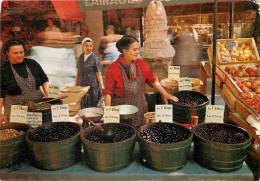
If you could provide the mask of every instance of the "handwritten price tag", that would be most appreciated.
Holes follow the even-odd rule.
[[[42,125],[42,113],[40,112],[28,112],[27,117],[27,123],[30,125],[34,128]]]
[[[64,104],[62,105],[52,105],[51,108],[52,118],[52,122],[68,122],[69,120],[69,108],[68,104]]]
[[[12,105],[11,108],[10,118],[10,122],[25,123],[27,123],[27,114],[28,106],[16,105]]]
[[[119,123],[120,121],[119,107],[117,106],[105,106],[104,109],[104,123]]]
[[[59,87],[55,85],[49,85],[48,93],[48,97],[54,98],[58,98],[59,92]]]
[[[223,123],[224,117],[224,109],[225,111],[224,105],[207,105],[206,107],[206,111],[205,122],[207,123],[211,122],[218,123]]]
[[[168,78],[177,79],[179,79],[180,75],[180,66],[169,66],[168,69]]]
[[[162,122],[173,122],[172,109],[172,105],[155,105],[155,121],[157,122],[161,121]]]
[[[188,90],[192,90],[192,79],[190,78],[180,78],[178,83],[178,87],[179,91]]]

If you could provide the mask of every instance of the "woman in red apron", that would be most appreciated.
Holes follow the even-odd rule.
[[[0,99],[0,125],[8,121],[10,116],[11,105],[23,105],[30,101],[34,102],[40,100],[43,96],[48,97],[48,79],[46,75],[39,64],[35,60],[25,58],[25,46],[23,42],[19,40],[10,40],[5,43],[4,49],[4,53],[8,56],[8,61],[4,62],[1,66],[1,76]],[[2,108],[4,108],[4,114],[2,114]],[[41,92],[40,87],[43,87]]]
[[[143,60],[137,58],[139,53],[139,44],[138,40],[134,37],[130,36],[124,36],[118,41],[116,45],[121,54],[119,58],[109,66],[105,75],[105,88],[103,92],[106,107],[107,106],[113,106],[123,104],[127,104],[134,105],[139,108],[139,112],[137,113],[135,117],[130,124],[135,127],[138,128],[143,125],[143,119],[144,115],[147,111],[147,104],[144,93],[145,93],[145,83],[155,88],[162,96],[164,101],[167,103],[169,99],[174,101],[178,101],[177,97],[168,94],[160,84],[155,76]]]

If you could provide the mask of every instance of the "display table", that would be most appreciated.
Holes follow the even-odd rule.
[[[192,160],[191,155],[186,165],[182,168],[174,172],[160,172],[147,168],[143,166],[137,161],[132,162],[130,165],[123,169],[113,172],[107,173],[99,172],[95,171],[84,165],[83,161],[76,164],[68,168],[62,170],[52,171],[48,171],[37,169],[26,163],[23,163],[19,169],[9,173],[9,169],[0,169],[0,179],[6,180],[7,179],[39,180],[98,180],[117,181],[148,180],[174,180],[178,181],[185,180],[192,180],[196,181],[205,180],[226,180],[224,181],[230,180],[234,180],[253,181],[253,174],[245,163],[243,165],[240,169],[232,172],[218,172],[207,169],[200,166]],[[134,153],[135,160],[137,160],[137,153]]]

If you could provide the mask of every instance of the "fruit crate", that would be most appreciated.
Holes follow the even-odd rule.
[[[242,91],[239,87],[235,82],[232,77],[228,76],[227,77],[225,83],[228,88],[232,93],[235,97],[236,95],[236,97],[241,95],[242,93]]]
[[[217,66],[216,73],[220,76],[224,77],[227,76],[244,77],[255,77],[260,76],[260,61],[256,62],[249,62],[251,63],[246,62],[242,62],[238,64],[219,65]]]
[[[223,83],[224,83],[222,79],[220,78],[218,77],[220,76],[216,76],[216,79],[215,79],[217,87],[220,89],[224,88],[223,87]]]
[[[226,77],[228,76],[226,72],[225,72],[223,68],[218,65],[217,67],[216,65],[216,74],[219,78],[221,81],[225,82],[226,81]]]
[[[217,40],[217,44],[216,65],[235,64],[243,62],[255,62],[260,60],[259,55],[254,38],[238,38],[236,39],[219,39]],[[212,61],[213,49],[211,45],[208,49],[208,53],[210,64],[212,64]]]
[[[249,115],[251,115],[258,121],[260,121],[260,118],[258,114],[250,107],[242,100],[239,99],[236,103],[235,107],[235,111],[240,114],[241,117],[245,120],[247,119]]]
[[[227,86],[227,85],[224,84],[222,90],[220,91],[222,96],[225,101],[225,102],[228,106],[230,110],[235,110],[235,106],[237,101],[237,97],[233,94]]]

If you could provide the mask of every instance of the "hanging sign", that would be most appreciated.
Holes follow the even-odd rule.
[[[168,78],[177,79],[178,80],[180,76],[180,66],[169,66],[168,69]]]
[[[51,106],[52,122],[68,122],[69,120],[69,108],[68,104],[65,104],[61,105],[53,105]]]
[[[104,109],[104,123],[119,123],[120,121],[119,107],[117,106],[105,106]]]
[[[28,106],[16,105],[12,105],[11,108],[10,118],[10,122],[23,123],[27,123],[27,114]]]
[[[178,90],[181,91],[188,90],[192,90],[192,80],[193,79],[189,78],[185,77],[187,78],[180,78],[178,82]]]
[[[40,112],[28,112],[27,117],[27,122],[30,126],[31,125],[32,128],[34,128],[42,125],[42,113]]]
[[[224,117],[224,112],[225,108],[224,105],[207,105],[206,107],[206,111],[205,122],[207,123],[211,122],[218,123],[223,123]]]
[[[173,111],[172,113],[173,109],[172,111],[172,105],[155,105],[155,121],[157,122],[161,121],[162,122],[173,122],[173,117],[172,115]]]
[[[48,93],[48,97],[53,98],[58,98],[59,94],[59,87],[55,85],[49,85]]]

